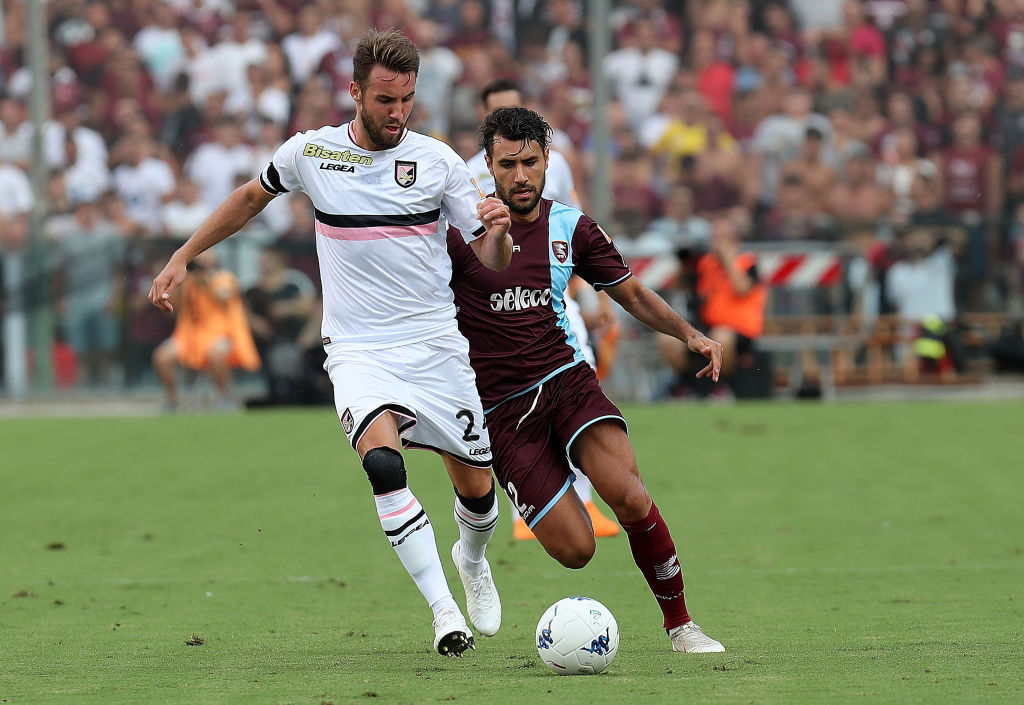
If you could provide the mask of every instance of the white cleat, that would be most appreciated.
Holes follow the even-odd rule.
[[[461,563],[460,542],[456,541],[452,549],[452,558],[457,568],[466,594],[467,612],[473,625],[482,636],[494,636],[500,628],[502,614],[500,599],[492,577],[488,562],[484,558],[482,570],[476,578],[472,578],[463,568]]]
[[[433,627],[435,631],[434,648],[441,655],[449,657],[462,657],[467,649],[475,649],[473,636],[461,612],[455,607],[448,607],[438,612],[433,621]]]
[[[674,651],[690,653],[718,653],[725,652],[725,647],[719,642],[704,634],[700,627],[691,621],[669,631],[669,635]]]

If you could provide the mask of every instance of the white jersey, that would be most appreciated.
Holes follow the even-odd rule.
[[[541,196],[574,207],[580,207],[578,201],[571,169],[565,157],[555,149],[549,149],[549,161],[545,176],[545,186]],[[485,152],[481,150],[467,162],[467,166],[485,194],[490,194],[494,192],[494,180],[488,169],[485,158]]]
[[[458,331],[450,287],[451,269],[444,232],[437,231],[442,216],[460,230],[468,243],[485,232],[475,213],[478,197],[465,164],[450,147],[436,139],[408,130],[396,148],[370,152],[354,142],[350,124],[326,127],[294,135],[278,149],[258,180],[271,195],[302,189],[311,199],[315,209],[316,244],[323,289],[323,337],[349,349],[378,349],[416,342]]]

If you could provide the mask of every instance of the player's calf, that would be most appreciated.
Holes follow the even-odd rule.
[[[472,644],[472,636],[449,590],[437,550],[432,526],[420,503],[407,486],[407,477],[403,458],[399,452],[389,447],[377,447],[366,452],[363,458],[363,466],[372,487],[378,516],[383,530],[403,565],[434,613],[435,648],[444,655],[458,655]]]

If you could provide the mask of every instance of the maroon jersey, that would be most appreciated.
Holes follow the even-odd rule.
[[[510,231],[514,244],[511,262],[502,273],[485,268],[455,229],[448,230],[448,248],[453,267],[452,284],[459,328],[469,342],[471,360],[485,412],[505,400],[528,391],[567,368],[586,361],[564,311],[564,296],[570,276],[575,273],[598,289],[623,282],[632,274],[617,251],[598,224],[578,210],[547,199],[540,199],[540,216],[532,223],[513,222]]]
[[[986,168],[993,151],[983,144],[973,148],[952,147],[946,150],[943,156],[946,207],[955,213],[961,213],[967,211],[983,211],[985,206],[986,178]]]

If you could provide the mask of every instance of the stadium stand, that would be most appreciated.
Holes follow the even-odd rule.
[[[761,274],[774,284],[763,348],[776,355],[776,382],[790,391],[816,378],[829,395],[833,386],[930,379],[967,382],[992,369],[987,349],[1024,311],[1024,10],[1009,0],[957,4],[936,0],[691,0],[621,0],[612,3],[613,50],[605,65],[614,69],[609,142],[596,145],[591,131],[593,86],[586,41],[592,19],[584,0],[396,0],[387,2],[318,0],[52,0],[46,3],[52,117],[43,128],[49,220],[42,234],[49,251],[96,259],[113,253],[111,295],[85,312],[67,304],[82,292],[83,270],[57,254],[24,283],[29,290],[43,276],[49,288],[63,385],[121,390],[154,383],[139,361],[167,329],[136,305],[153,260],[168,254],[226,191],[259,171],[276,145],[295,131],[350,119],[353,108],[347,93],[352,45],[368,26],[397,26],[423,45],[422,99],[410,126],[447,140],[468,157],[475,148],[476,96],[482,84],[501,76],[513,77],[556,130],[554,144],[569,157],[583,199],[596,149],[611,153],[615,202],[607,228],[645,281],[665,283],[676,249],[701,246],[707,219],[726,214],[748,224],[746,246],[759,254]],[[0,236],[0,259],[27,254],[31,203],[28,38],[25,2],[1,0],[0,10]],[[225,243],[219,256],[246,289],[257,283],[259,250],[274,244],[291,255],[290,267],[314,275],[312,241],[303,237],[305,203],[298,197],[275,201],[244,236]],[[944,322],[943,345],[964,359],[934,367],[921,356],[924,314],[907,303],[917,302]],[[618,362],[658,379],[658,362],[645,356],[643,334],[625,329]],[[948,240],[950,291],[928,285],[932,256]],[[85,315],[113,318],[117,325],[94,340],[80,333]],[[907,232],[920,227],[937,231],[933,250],[919,252]],[[653,396],[657,383],[621,385],[623,396]],[[8,313],[12,305],[35,300],[5,286],[0,289]],[[811,298],[794,294],[801,282],[814,284]],[[78,215],[83,204],[95,204],[96,214]],[[838,306],[821,312],[822,296]],[[75,217],[94,218],[80,230]]]

